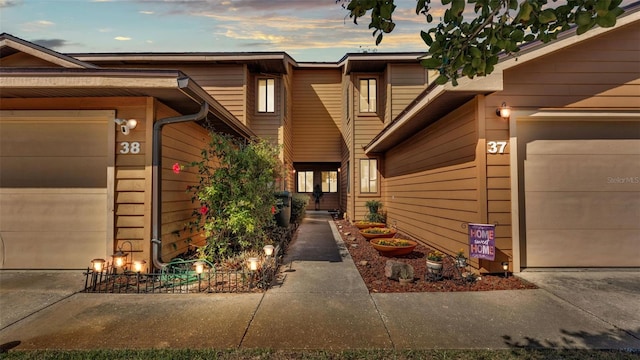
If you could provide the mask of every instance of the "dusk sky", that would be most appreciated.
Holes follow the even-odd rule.
[[[387,34],[381,45],[376,47],[371,30],[367,28],[368,16],[355,25],[341,5],[332,0],[72,0],[0,0],[0,31],[41,45],[63,53],[114,52],[224,52],[285,51],[297,61],[337,61],[345,54],[366,51],[391,52],[425,51],[426,47],[420,38],[419,31],[428,28],[424,16],[415,15],[415,0],[396,0],[397,8],[393,19],[398,24],[392,34]]]

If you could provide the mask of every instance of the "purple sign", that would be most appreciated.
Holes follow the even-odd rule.
[[[495,261],[495,225],[487,224],[475,224],[471,223],[468,224],[469,232],[470,258],[475,258]]]

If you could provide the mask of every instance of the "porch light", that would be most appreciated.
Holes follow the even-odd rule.
[[[205,264],[205,263],[201,261],[198,261],[194,263],[195,271],[198,275],[202,274],[204,272]]]
[[[273,255],[274,250],[274,246],[269,244],[270,245],[265,245],[263,249],[265,253],[266,256],[269,257]]]
[[[249,267],[250,271],[255,271],[257,270],[258,262],[258,258],[253,257],[248,259]]]
[[[139,273],[143,270],[146,263],[146,261],[142,260],[137,260],[133,262],[133,267],[134,271]]]
[[[96,258],[91,261],[91,266],[95,272],[102,272],[104,268],[106,262],[105,260],[100,258]]]
[[[510,118],[511,112],[511,108],[507,106],[506,102],[503,102],[501,106],[500,107],[496,109],[496,115],[500,117],[505,120],[507,120]]]

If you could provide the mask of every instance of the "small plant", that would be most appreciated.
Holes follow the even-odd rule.
[[[389,234],[394,230],[387,228],[369,228],[368,229],[360,230],[364,233],[371,234]]]
[[[409,246],[412,244],[411,243],[405,240],[392,239],[388,240],[384,239],[382,239],[376,242],[378,243],[376,244],[385,246],[402,247]]]
[[[428,253],[427,259],[431,261],[442,261],[444,256],[445,255],[441,252],[437,250],[433,250]]]
[[[412,277],[407,267],[402,267],[399,275],[400,279],[403,279],[408,280],[412,279]]]
[[[466,258],[465,255],[464,249],[462,247],[461,250],[460,248],[456,254],[456,258]]]
[[[365,202],[365,206],[368,210],[368,213],[364,216],[367,221],[379,223],[386,223],[386,216],[380,211],[382,207],[382,202],[378,200],[370,200]]]
[[[292,202],[291,215],[290,222],[294,224],[300,224],[305,215],[306,209],[310,199],[308,195],[302,194],[293,194],[292,198]]]

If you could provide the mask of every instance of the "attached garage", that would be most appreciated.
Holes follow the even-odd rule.
[[[524,192],[524,203],[520,203],[524,211],[524,231],[525,241],[523,263],[524,267],[640,267],[640,117],[636,114],[626,118],[578,118],[568,121],[562,118],[553,118],[520,121],[517,125],[521,175],[521,188]]]
[[[113,164],[113,131],[114,111],[1,111],[0,116],[0,185],[0,213],[1,259],[0,269],[74,269],[86,267],[88,259],[107,256],[108,249],[112,248],[108,211],[113,206],[109,202],[109,187]]]

